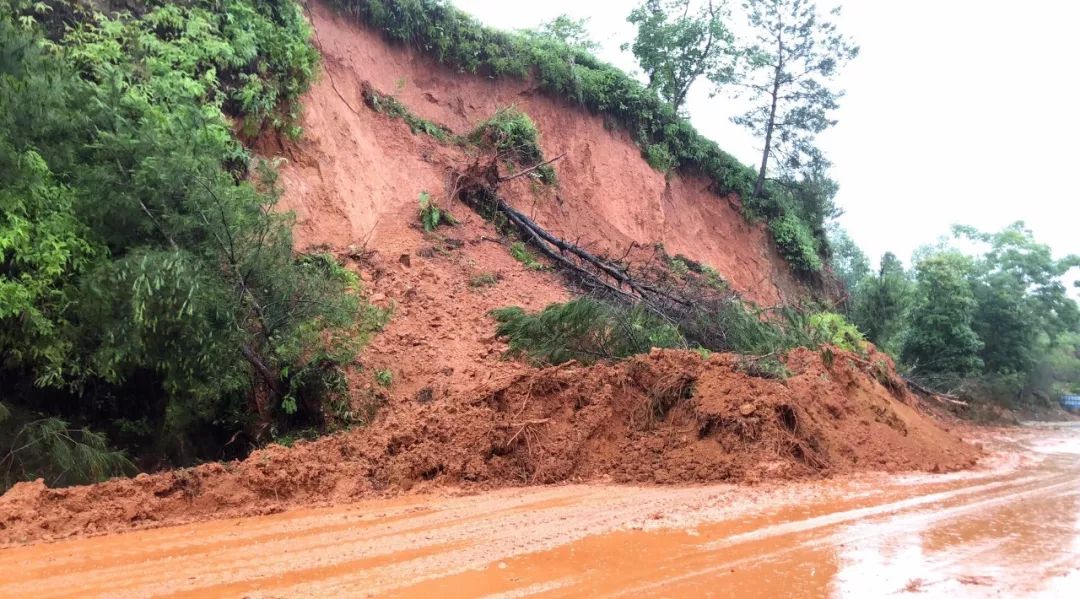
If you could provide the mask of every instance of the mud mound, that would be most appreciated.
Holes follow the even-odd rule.
[[[240,462],[215,464],[81,487],[48,490],[41,482],[19,484],[0,499],[0,543],[8,544],[213,518],[277,512],[290,506],[332,503],[449,483],[471,490],[518,484],[597,480],[656,483],[763,480],[825,475],[864,469],[949,471],[971,465],[979,453],[912,408],[905,390],[890,391],[888,368],[868,375],[865,360],[837,352],[826,366],[818,352],[797,349],[786,361],[792,376],[782,381],[748,375],[746,361],[734,355],[713,355],[707,360],[690,351],[659,351],[617,363],[524,370],[433,402],[396,402],[371,427],[291,447],[271,446]]]

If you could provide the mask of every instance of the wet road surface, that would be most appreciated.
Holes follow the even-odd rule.
[[[996,452],[981,470],[945,475],[870,475],[804,483],[745,486],[672,487],[574,486],[513,489],[462,497],[414,497],[66,541],[0,550],[0,597],[170,596],[322,597],[337,596],[470,597],[479,596],[854,597],[899,596],[928,597],[1080,597],[1080,428],[1041,428],[999,432],[986,441]]]

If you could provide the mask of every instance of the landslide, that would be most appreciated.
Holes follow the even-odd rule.
[[[542,369],[523,369],[498,375],[495,379],[437,401],[397,403],[366,430],[343,433],[290,447],[270,446],[234,463],[218,463],[81,487],[47,489],[42,482],[20,483],[0,499],[0,544],[12,544],[207,519],[272,513],[294,506],[344,502],[367,496],[431,488],[433,484],[452,483],[473,490],[512,485],[608,480],[621,483],[751,482],[874,470],[910,470],[949,471],[972,466],[979,452],[919,412],[912,397],[896,380],[886,357],[874,354],[870,360],[836,350],[821,352],[799,348],[784,360],[792,375],[782,381],[747,374],[746,357],[718,353],[706,358],[689,351],[659,350],[619,362],[584,367],[573,363]]]
[[[308,12],[322,58],[322,77],[304,98],[303,137],[298,143],[268,135],[256,145],[263,154],[285,156],[280,172],[285,194],[281,205],[297,214],[295,236],[298,247],[329,246],[342,248],[365,241],[370,248],[398,248],[401,244],[400,220],[410,220],[421,190],[440,197],[449,192],[448,175],[469,159],[467,151],[413,133],[400,121],[388,126],[386,117],[366,107],[361,91],[367,86],[399,100],[411,113],[463,135],[501,109],[512,106],[532,117],[540,132],[540,143],[546,157],[566,156],[555,165],[559,183],[555,188],[538,187],[529,177],[516,180],[499,190],[506,199],[552,233],[602,254],[622,255],[631,244],[650,245],[661,242],[670,256],[680,254],[715,268],[738,294],[762,305],[775,305],[799,296],[799,288],[787,264],[779,255],[764,225],[744,219],[737,195],[717,196],[708,178],[682,173],[665,174],[650,167],[627,132],[605,124],[604,117],[539,91],[535,83],[510,77],[491,78],[460,72],[408,47],[389,44],[378,34],[318,2],[310,2]]]
[[[407,49],[389,46],[378,36],[312,2],[310,14],[324,58],[322,77],[304,98],[303,137],[297,142],[269,133],[254,141],[255,149],[266,157],[282,157],[283,207],[297,212],[297,247],[332,251],[359,272],[374,304],[393,309],[393,319],[361,354],[362,369],[350,383],[355,413],[379,412],[369,426],[288,447],[271,445],[238,462],[216,463],[83,487],[48,489],[41,482],[21,483],[0,498],[0,543],[7,544],[254,514],[449,485],[475,490],[511,485],[601,480],[631,483],[751,482],[872,470],[952,470],[972,465],[978,452],[919,412],[882,355],[862,358],[837,351],[827,364],[817,351],[796,350],[785,359],[792,376],[782,381],[760,377],[738,356],[668,350],[588,367],[573,364],[541,369],[506,360],[489,311],[512,304],[534,311],[571,296],[557,273],[527,268],[512,257],[504,237],[489,223],[451,198],[452,178],[476,159],[469,150],[412,132],[406,123],[368,108],[361,93],[366,88],[392,94],[412,112],[462,135],[504,106],[515,105],[537,123],[546,157],[566,156],[555,164],[559,185],[551,189],[521,177],[498,189],[508,202],[553,233],[602,255],[619,256],[656,243],[717,270],[733,290],[769,306],[798,295],[798,287],[762,226],[745,222],[735,197],[717,198],[705,180],[682,174],[666,176],[649,168],[627,134],[605,128],[603,119],[536,92],[527,82],[461,75]],[[418,195],[426,191],[455,215],[458,225],[426,233],[417,224]],[[374,373],[389,373],[390,385],[376,384]]]

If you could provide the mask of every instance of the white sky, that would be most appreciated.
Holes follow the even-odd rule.
[[[861,46],[861,55],[838,76],[837,85],[848,92],[835,116],[840,123],[818,139],[833,165],[832,176],[841,184],[837,200],[846,213],[839,220],[875,264],[881,253],[891,250],[907,262],[913,250],[948,234],[951,224],[967,224],[994,231],[1016,220],[1024,220],[1039,240],[1052,246],[1056,256],[1080,252],[1080,150],[1080,33],[1080,2],[1066,0],[848,0],[840,21],[841,29]],[[561,14],[589,18],[592,37],[602,44],[600,57],[630,72],[637,66],[631,53],[618,50],[621,43],[632,40],[634,28],[624,20],[637,0],[513,2],[498,0],[453,0],[454,4],[492,26],[507,29],[528,28]],[[727,151],[754,165],[759,161],[759,142],[727,119],[741,110],[727,95],[708,98],[708,82],[699,81],[687,102],[693,124]],[[818,0],[822,7],[832,6],[828,0]]]

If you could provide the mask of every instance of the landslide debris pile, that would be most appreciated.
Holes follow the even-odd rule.
[[[978,452],[917,411],[903,385],[895,385],[891,367],[868,368],[865,364],[887,364],[887,358],[875,353],[869,361],[845,352],[798,349],[784,359],[791,376],[783,380],[752,376],[745,357],[719,353],[706,358],[689,351],[659,350],[619,362],[584,367],[574,364],[520,372],[436,401],[398,403],[361,434],[345,433],[290,447],[270,446],[239,462],[219,463],[81,487],[48,490],[41,482],[19,484],[0,499],[0,543],[5,544],[280,511],[290,506],[330,503],[444,483],[479,489],[508,485],[609,480],[625,483],[749,482],[821,475],[866,469],[950,471],[972,465]]]

